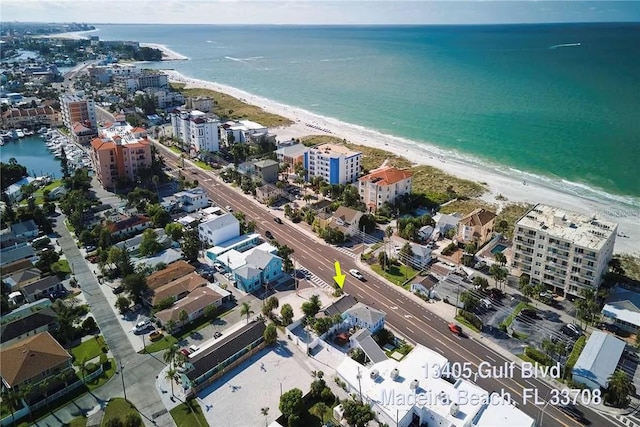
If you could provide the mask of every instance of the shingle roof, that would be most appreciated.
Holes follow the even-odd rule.
[[[324,313],[328,316],[333,316],[337,314],[341,314],[343,313],[355,305],[357,302],[356,298],[350,295],[343,295],[342,297],[324,309]]]
[[[37,329],[41,327],[52,323],[57,320],[57,315],[49,306],[32,313],[27,316],[5,324],[0,327],[0,342],[4,343],[26,333]]]
[[[0,358],[3,362],[0,365],[0,373],[5,382],[12,387],[34,377],[41,376],[42,373],[72,359],[69,354],[47,331],[39,334],[26,338],[4,349],[0,350]]]
[[[173,320],[175,322],[179,321],[180,312],[184,310],[189,314],[193,313],[210,305],[214,305],[223,298],[220,294],[207,287],[203,287],[195,290],[186,297],[176,303],[170,308],[160,311],[155,314],[156,317],[166,324],[169,320]]]
[[[171,297],[176,297],[181,294],[186,292],[189,293],[200,287],[208,285],[208,281],[198,274],[193,272],[188,275],[174,280],[155,289],[151,304],[155,305],[164,299]]]
[[[373,181],[375,180],[378,185],[385,185],[383,186],[391,185],[411,177],[414,176],[412,172],[406,170],[402,170],[392,167],[385,167],[372,172],[371,173],[360,178],[360,181]]]
[[[21,286],[21,288],[26,294],[30,295],[40,291],[44,290],[61,283],[61,280],[56,276],[49,276],[38,280]]]
[[[0,268],[0,276],[4,277],[5,276],[10,274],[16,272],[33,267],[33,263],[27,259],[21,259],[13,262],[8,263]]]
[[[188,378],[193,381],[219,364],[245,348],[249,345],[263,337],[266,326],[262,321],[254,321],[244,326],[234,334],[225,337],[209,348],[204,350],[190,361],[195,368],[187,373]]]
[[[2,253],[2,255],[0,258],[0,262],[3,266],[14,262],[20,260],[35,257],[35,252],[31,246],[23,246],[12,250],[8,250]]]
[[[473,211],[469,214],[460,220],[460,223],[467,225],[474,226],[482,226],[487,224],[491,221],[496,218],[496,214],[492,212],[486,210],[482,208],[478,208]]]
[[[153,273],[147,277],[147,285],[149,289],[154,290],[161,286],[179,278],[187,275],[195,271],[195,267],[185,261],[181,260],[170,265],[164,269]]]
[[[260,270],[254,267],[248,265],[244,265],[235,270],[235,274],[245,279],[255,278],[253,277],[259,276],[260,272]]]
[[[111,233],[115,233],[126,229],[150,222],[150,220],[147,216],[141,215],[134,215],[113,223],[107,223],[106,227]]]
[[[5,279],[11,286],[19,285],[22,283],[29,283],[36,280],[40,277],[42,272],[37,268],[34,267],[19,271],[13,274]]]
[[[341,206],[334,212],[333,216],[334,220],[336,218],[340,219],[345,222],[352,224],[356,217],[364,215],[363,213],[354,209],[343,206]]]
[[[362,321],[372,325],[376,323],[385,317],[385,313],[379,310],[370,307],[361,303],[357,303],[357,304],[350,308],[345,313]]]
[[[34,220],[24,221],[19,223],[13,224],[10,227],[11,231],[17,236],[21,234],[33,232],[38,231],[38,227]]]

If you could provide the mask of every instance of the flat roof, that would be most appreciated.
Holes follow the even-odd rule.
[[[215,255],[216,257],[229,251],[236,247],[249,242],[255,239],[260,238],[260,235],[256,233],[250,234],[245,234],[221,243],[208,249],[207,252]]]
[[[597,250],[602,248],[611,235],[616,235],[618,224],[616,223],[599,219],[595,215],[588,216],[546,205],[539,204],[535,206],[518,221],[517,225],[537,230],[542,230],[549,235],[559,239],[571,242],[576,245],[586,248]]]
[[[356,155],[363,154],[360,152],[351,150],[345,146],[341,145],[327,143],[325,144],[319,145],[311,148],[312,150],[317,151],[321,151],[327,154],[339,154],[347,156],[345,157],[350,157]]]

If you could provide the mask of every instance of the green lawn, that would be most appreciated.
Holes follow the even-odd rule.
[[[169,147],[170,150],[177,154],[182,154],[182,151],[177,147],[172,145],[172,146]]]
[[[403,265],[394,265],[387,271],[383,271],[379,264],[374,264],[370,266],[377,274],[384,277],[393,283],[397,285],[402,286],[404,282],[414,277],[418,272],[410,267]]]
[[[70,427],[86,427],[87,423],[87,418],[82,416],[77,417],[70,421],[72,422],[66,424]]]
[[[134,414],[140,417],[135,407],[129,402],[122,398],[112,398],[107,404],[104,414],[102,422],[102,426],[106,426],[109,420],[115,418],[119,418],[122,420],[124,420],[128,414]]]
[[[74,362],[78,367],[82,363],[83,359],[89,360],[99,356],[102,354],[102,347],[106,347],[108,348],[102,336],[98,336],[97,338],[92,338],[71,349],[71,353],[74,357]]]
[[[49,184],[42,188],[41,188],[34,192],[34,196],[36,201],[36,204],[40,205],[44,203],[43,194],[44,190],[48,190],[51,191],[57,187],[61,186],[62,184],[62,180],[58,179],[60,180],[55,180],[53,181]],[[24,202],[25,202],[26,205],[26,199]]]
[[[147,345],[143,351],[147,353],[153,353],[164,350],[170,347],[179,341],[172,335],[167,335],[165,334],[162,339]]]
[[[569,356],[565,365],[565,378],[571,378],[571,372],[581,353],[585,346],[587,337],[583,335],[575,343],[571,353]]]
[[[190,405],[193,410],[193,412],[184,402],[170,411],[170,413],[178,427],[186,426],[187,427],[199,426],[204,427],[209,426],[203,414],[200,406],[196,401],[192,401]]]
[[[535,310],[535,307],[524,302],[520,302],[516,307],[512,313],[501,323],[501,325],[505,325],[507,329],[508,328],[516,317],[523,309],[527,308]]]
[[[472,330],[479,333],[480,332],[482,332],[479,330],[473,325],[460,315],[457,315],[455,318],[456,321],[462,324]]]
[[[53,272],[54,272],[60,276],[65,276],[71,273],[71,269],[69,264],[67,260],[65,259],[61,259],[53,264],[52,264],[51,268]]]
[[[102,375],[89,382],[86,384],[89,390],[92,391],[100,387],[106,383],[115,373],[116,367],[115,359],[109,359],[107,363],[104,367],[104,371]]]
[[[213,171],[214,169],[209,165],[202,161],[198,160],[193,160],[193,163],[197,165],[200,168],[207,171]]]

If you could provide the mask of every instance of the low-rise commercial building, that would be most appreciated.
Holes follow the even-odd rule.
[[[583,384],[594,390],[607,388],[609,378],[616,369],[626,346],[625,342],[610,334],[596,330],[591,335],[580,355],[572,370],[572,381]]]
[[[240,224],[233,214],[229,213],[213,218],[198,225],[198,229],[200,241],[209,245],[214,246],[237,237],[240,236]]]

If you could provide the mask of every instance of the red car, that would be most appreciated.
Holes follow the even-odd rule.
[[[188,357],[191,352],[187,348],[183,348],[180,350],[180,354],[181,353],[186,357]]]
[[[457,335],[462,335],[462,332],[461,327],[453,323],[449,323],[448,326],[450,331]]]

